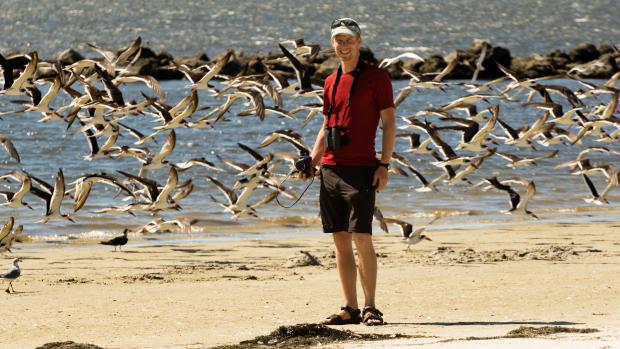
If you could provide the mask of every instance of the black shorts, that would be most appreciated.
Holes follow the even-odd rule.
[[[320,212],[324,233],[330,233],[346,231],[351,232],[372,234],[372,224],[375,201],[375,190],[373,186],[373,178],[376,167],[358,166],[323,165],[321,171],[320,206]]]

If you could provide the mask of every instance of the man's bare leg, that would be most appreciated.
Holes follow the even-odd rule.
[[[354,309],[358,309],[356,289],[356,266],[352,243],[352,234],[347,232],[332,233],[336,248],[336,260],[340,283],[344,299],[344,304]],[[343,310],[337,314],[343,319],[350,319],[349,313]]]
[[[365,298],[365,306],[370,306],[375,307],[375,297],[377,277],[377,260],[372,240],[372,235],[363,233],[352,233],[358,254],[359,262],[359,269],[360,279]]]

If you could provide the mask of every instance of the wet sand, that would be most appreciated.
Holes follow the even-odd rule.
[[[316,322],[337,310],[341,302],[331,238],[327,236],[307,237],[287,239],[198,244],[133,246],[131,240],[122,252],[114,252],[107,246],[89,246],[82,248],[51,248],[35,252],[20,252],[25,245],[17,245],[14,255],[22,258],[23,275],[14,283],[16,294],[0,294],[0,325],[4,332],[0,348],[34,348],[45,343],[68,340],[99,345],[105,348],[200,348],[235,343],[269,333],[279,326]],[[361,333],[405,334],[414,338],[366,343],[330,344],[330,348],[403,347],[424,343],[431,348],[509,347],[532,346],[543,348],[568,347],[587,348],[616,347],[620,340],[620,222],[602,223],[551,223],[494,227],[475,230],[436,230],[428,233],[433,240],[415,245],[406,253],[396,233],[376,233],[375,238],[380,270],[377,303],[390,325],[372,328],[357,324],[341,328]],[[552,335],[543,339],[507,339],[466,340],[467,337],[500,337],[521,326],[556,326],[599,329],[597,333]],[[299,251],[307,251],[319,261],[320,265],[300,266],[308,261]],[[2,269],[9,266],[12,256],[0,258]]]

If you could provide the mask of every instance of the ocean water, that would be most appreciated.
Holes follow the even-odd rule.
[[[0,122],[1,132],[11,138],[23,161],[18,164],[4,152],[0,153],[0,163],[3,173],[15,170],[24,170],[52,184],[59,168],[63,169],[68,191],[72,181],[83,175],[104,172],[120,176],[116,171],[121,170],[137,174],[140,163],[133,159],[102,159],[87,161],[82,158],[89,153],[87,141],[75,125],[66,132],[64,122],[41,123],[39,113],[6,114]],[[528,208],[543,218],[555,218],[559,215],[576,216],[602,210],[608,215],[617,215],[620,190],[612,190],[610,197],[611,204],[600,207],[584,202],[589,192],[580,176],[571,175],[567,169],[555,169],[555,165],[572,159],[588,145],[602,145],[587,138],[582,146],[553,145],[547,148],[538,145],[536,150],[499,144],[496,149],[522,156],[539,156],[558,149],[558,157],[539,161],[538,165],[513,169],[506,166],[508,162],[497,156],[489,157],[478,170],[467,178],[474,184],[494,175],[502,179],[517,177],[526,178],[535,181],[537,192]],[[179,174],[179,183],[192,178],[194,191],[180,203],[184,210],[161,213],[164,218],[187,217],[201,219],[200,227],[194,231],[229,236],[237,233],[250,234],[266,231],[274,233],[293,232],[311,226],[319,232],[318,207],[318,181],[314,182],[298,204],[288,209],[280,207],[274,201],[258,209],[259,217],[234,220],[210,199],[210,194],[224,201],[223,196],[205,176],[210,174],[231,187],[237,178],[234,173],[218,173],[195,167]],[[531,222],[533,218],[526,216],[507,216],[501,212],[509,208],[507,194],[494,190],[486,191],[466,185],[438,185],[438,192],[415,192],[421,184],[410,173],[409,177],[391,175],[389,186],[378,195],[377,204],[386,216],[395,216],[421,224],[436,215],[443,216],[446,224],[459,222],[478,223],[506,221]],[[217,123],[213,129],[176,129],[177,139],[176,148],[167,160],[176,163],[202,156],[223,167],[215,155],[241,162],[252,163],[250,156],[239,148],[238,141],[254,148],[275,129],[289,128],[297,130],[311,147],[321,124],[320,115],[303,129],[304,113],[297,114],[299,121],[269,116],[262,122],[255,116],[236,116],[248,107],[238,102],[226,116],[229,121]],[[156,218],[139,211],[136,216],[93,213],[98,209],[126,203],[108,186],[95,184],[85,207],[72,216],[77,223],[60,222],[36,223],[44,214],[45,204],[34,195],[28,194],[25,199],[34,210],[0,207],[0,223],[14,215],[17,224],[24,224],[26,234],[45,240],[76,238],[97,239],[117,232],[125,227],[135,227]],[[413,115],[422,109],[440,106],[466,93],[460,81],[454,81],[444,93],[437,90],[420,90],[411,94],[397,110],[399,128],[407,125],[402,118]],[[520,104],[499,101],[501,118],[515,128],[533,123],[542,113],[537,109],[523,108]],[[430,180],[442,174],[442,170],[430,163],[435,160],[429,155],[407,153],[408,142],[398,138],[395,151],[406,157]],[[168,103],[173,104],[188,94],[185,81],[169,81],[162,84]],[[156,125],[150,115],[128,117],[124,122],[146,134]],[[594,164],[617,163],[620,156],[594,152],[587,156]],[[215,107],[224,101],[205,92],[199,92],[200,106]],[[273,151],[294,151],[286,142],[277,142],[258,151],[264,155]],[[295,98],[288,96],[283,103],[289,110],[297,105],[316,101],[308,98]],[[290,181],[285,184],[296,193],[301,193],[309,182]],[[164,183],[168,169],[153,170],[149,177]],[[129,84],[123,91],[127,97],[137,97],[141,87]],[[443,137],[453,146],[459,143],[460,133],[446,132]],[[17,109],[6,96],[0,99],[0,111]],[[123,131],[117,145],[132,145],[134,138]],[[603,176],[593,175],[592,179],[601,192],[607,182]],[[156,138],[157,144],[148,145],[158,151],[169,133],[165,132]],[[257,189],[249,202],[255,202],[268,193],[267,189]],[[576,84],[568,79],[547,82],[576,88]],[[63,213],[72,213],[72,201],[66,198],[63,204]],[[291,168],[284,163],[275,169],[275,173],[286,174]],[[398,91],[408,82],[395,81],[393,90]],[[18,183],[5,184],[3,190],[17,190]],[[67,103],[68,99],[61,97],[54,102],[56,106]],[[596,101],[587,102],[595,105],[606,103],[605,96]],[[620,151],[618,142],[603,146]],[[481,102],[478,109],[488,108],[490,103]],[[279,198],[287,206],[292,201],[285,197]],[[203,110],[192,118],[197,118],[210,110]],[[498,125],[493,133],[502,135]],[[436,118],[428,117],[429,121],[438,122]]]
[[[515,56],[549,52],[556,49],[567,50],[582,42],[617,44],[620,37],[620,18],[617,14],[617,2],[613,0],[570,1],[564,0],[503,0],[487,1],[465,0],[440,1],[428,0],[404,1],[370,1],[358,0],[336,1],[282,1],[270,0],[241,2],[180,0],[173,2],[161,0],[113,1],[82,0],[78,2],[70,0],[45,1],[23,0],[8,0],[1,3],[0,23],[5,30],[0,39],[0,53],[38,49],[42,57],[50,57],[67,48],[74,48],[91,58],[97,54],[85,44],[94,43],[102,47],[119,48],[125,46],[138,36],[142,37],[146,46],[178,56],[202,52],[214,56],[228,48],[252,52],[277,51],[277,42],[283,39],[304,38],[323,47],[329,47],[329,23],[338,17],[354,17],[361,23],[364,43],[380,57],[385,57],[405,51],[413,51],[421,54],[442,53],[469,47],[473,39],[486,39],[497,45],[507,47]]]
[[[3,2],[0,23],[11,30],[0,37],[0,52],[38,50],[43,57],[49,57],[67,48],[76,48],[87,56],[97,55],[85,43],[95,43],[103,47],[121,48],[140,35],[147,46],[176,56],[201,52],[214,56],[228,48],[253,52],[276,51],[278,40],[303,37],[324,47],[328,46],[329,24],[333,18],[348,16],[356,18],[362,23],[364,41],[380,58],[411,50],[422,54],[443,53],[469,46],[474,38],[482,38],[508,48],[516,55],[542,53],[557,49],[567,50],[586,40],[596,43],[616,43],[620,35],[620,21],[614,12],[615,1],[572,2],[568,1],[412,1],[408,2],[360,1],[333,2],[265,1],[242,4],[216,1],[134,1],[130,2],[70,1],[38,2],[21,0]],[[0,151],[0,169],[2,173],[23,169],[51,183],[59,168],[63,169],[67,184],[82,175],[103,171],[110,173],[121,170],[137,173],[137,161],[129,159],[84,161],[88,149],[85,137],[59,123],[39,123],[39,113],[4,115],[0,121],[0,132],[11,138],[22,157],[22,164],[17,164]],[[529,178],[535,181],[538,192],[528,207],[543,219],[598,219],[618,216],[619,189],[611,192],[609,206],[595,206],[584,201],[588,191],[582,179],[554,166],[575,157],[586,145],[601,145],[588,139],[583,146],[553,146],[532,151],[500,145],[498,149],[524,156],[540,155],[555,149],[560,151],[558,157],[542,161],[536,166],[512,169],[500,157],[491,157],[469,179],[475,183],[488,176]],[[162,213],[165,218],[184,216],[201,219],[201,228],[194,231],[224,238],[266,232],[287,235],[311,228],[319,232],[318,207],[318,180],[313,183],[301,201],[290,209],[281,208],[274,202],[258,209],[260,218],[233,220],[208,198],[210,194],[224,199],[205,176],[213,175],[230,186],[236,180],[234,174],[209,173],[204,168],[194,168],[180,174],[180,181],[193,179],[194,192],[181,203],[183,211]],[[507,195],[494,190],[485,191],[464,185],[440,186],[439,192],[419,193],[413,190],[420,185],[415,178],[391,175],[389,186],[378,196],[377,203],[386,214],[422,224],[436,214],[445,217],[438,224],[472,225],[502,222],[532,222],[533,218],[506,215],[501,212],[509,207]],[[262,123],[255,117],[237,117],[236,113],[248,107],[238,104],[228,114],[229,121],[220,123],[213,129],[195,130],[177,129],[177,147],[168,160],[178,162],[202,156],[218,164],[215,154],[250,163],[250,157],[239,149],[237,141],[254,147],[274,129],[293,128],[302,134],[310,146],[321,123],[318,117],[301,130],[304,114],[297,121],[269,117]],[[0,207],[0,224],[12,216],[25,227],[25,234],[44,240],[64,240],[69,237],[97,239],[116,234],[124,227],[136,227],[155,218],[139,212],[136,217],[92,213],[97,209],[125,203],[108,187],[96,184],[86,206],[74,216],[76,223],[36,223],[42,216],[46,205],[30,193],[26,198],[34,210]],[[410,116],[423,109],[444,104],[467,93],[457,80],[445,92],[422,90],[413,93],[397,110],[399,127],[406,125],[399,117]],[[522,108],[519,103],[500,102],[502,118],[514,127],[530,124],[540,115],[540,111]],[[431,164],[431,156],[405,154],[427,178],[434,178],[443,172]],[[185,81],[163,82],[169,103],[175,103],[189,93]],[[127,119],[127,124],[146,132],[155,126],[147,115]],[[596,153],[589,156],[594,163],[618,163],[618,156]],[[215,107],[224,101],[201,92],[199,105]],[[1,96],[0,111],[17,109],[10,97]],[[298,104],[316,101],[287,97],[284,107],[291,109]],[[140,86],[128,86],[123,89],[126,96],[139,98]],[[259,151],[292,150],[287,144],[277,143]],[[293,190],[300,194],[308,183],[288,182]],[[603,176],[591,176],[600,191],[606,185]],[[153,171],[153,178],[164,182],[167,170]],[[408,143],[399,138],[396,147],[397,152],[405,152]],[[578,88],[574,81],[559,80],[548,82]],[[608,97],[588,101],[590,107],[608,102]],[[450,144],[457,144],[460,136],[456,134],[445,136]],[[0,190],[16,190],[16,184],[0,184]],[[132,145],[133,139],[126,134],[118,143]],[[64,200],[63,213],[72,212],[70,200]],[[393,88],[397,92],[406,85],[406,81],[396,81]],[[165,132],[153,147],[158,150],[165,138]],[[58,98],[54,106],[67,103],[67,99]],[[268,192],[260,189],[252,201]],[[617,144],[603,144],[619,151]],[[277,171],[285,174],[289,168],[281,167]],[[209,110],[196,113],[198,118]],[[479,103],[480,110],[489,104]]]

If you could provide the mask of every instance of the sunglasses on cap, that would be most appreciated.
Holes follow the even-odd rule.
[[[333,29],[344,26],[357,32],[359,32],[360,31],[359,26],[357,22],[351,19],[337,19],[333,21],[331,25],[331,29]]]

